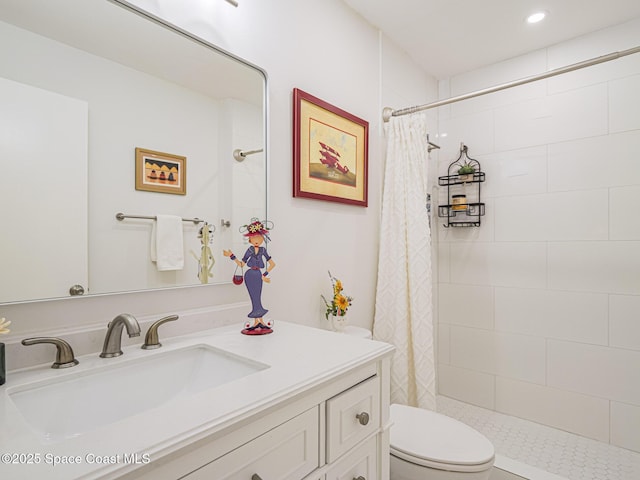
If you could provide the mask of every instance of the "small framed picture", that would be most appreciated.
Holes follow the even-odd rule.
[[[368,203],[368,122],[296,88],[293,92],[294,156],[293,162],[294,184],[293,196],[357,205],[366,207]]]
[[[186,195],[186,157],[177,155],[139,148],[135,148],[135,189],[138,190],[182,195]]]

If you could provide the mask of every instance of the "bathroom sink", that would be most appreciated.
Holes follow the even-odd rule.
[[[236,356],[206,345],[196,345],[172,351],[154,353],[145,358],[140,358],[73,374],[67,378],[27,385],[8,392],[10,398],[28,423],[39,436],[43,443],[53,443],[76,436],[173,401],[228,383],[269,367],[244,357]]]

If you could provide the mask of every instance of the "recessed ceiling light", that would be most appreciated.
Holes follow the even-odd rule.
[[[532,14],[527,17],[526,21],[531,24],[540,22],[541,21],[547,16],[546,12],[542,11],[538,12],[536,12]]]

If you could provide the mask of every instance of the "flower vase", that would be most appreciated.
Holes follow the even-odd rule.
[[[6,374],[5,353],[5,345],[4,343],[0,343],[0,385],[4,384],[6,380]]]
[[[340,315],[332,315],[331,318],[331,326],[334,331],[339,332],[343,332],[345,328],[347,325],[347,320],[346,315],[338,316]]]

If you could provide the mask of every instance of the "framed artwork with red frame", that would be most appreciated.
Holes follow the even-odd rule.
[[[293,196],[357,205],[366,207],[368,203],[368,122],[305,92],[297,88],[293,89],[293,188]]]

